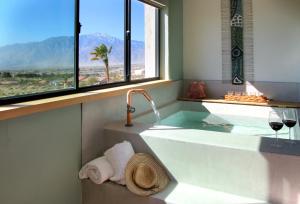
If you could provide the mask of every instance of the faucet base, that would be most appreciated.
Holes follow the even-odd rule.
[[[134,125],[132,124],[125,124],[125,127],[132,127]]]

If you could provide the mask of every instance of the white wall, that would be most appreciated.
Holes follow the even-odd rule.
[[[256,72],[255,77],[257,81],[269,81],[292,82],[300,82],[300,0],[254,0],[254,44],[255,49],[254,56],[254,64]]]
[[[222,79],[222,71],[221,38],[221,0],[183,0],[183,43],[184,55],[183,59],[184,75],[184,79],[193,79],[200,78],[198,79],[217,80]]]
[[[300,0],[253,0],[254,26],[254,57],[255,81],[290,82],[300,82]],[[183,9],[184,35],[183,39],[184,47],[184,79],[190,79],[217,80],[222,80],[221,39],[221,0],[183,0]]]
[[[156,64],[157,43],[156,26],[157,22],[156,11],[154,7],[147,5],[145,5],[145,18],[144,23],[145,21],[145,26],[144,31],[145,29],[145,77],[148,78],[155,77],[156,75],[156,68],[155,70]]]

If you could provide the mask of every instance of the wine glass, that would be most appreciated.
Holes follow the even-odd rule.
[[[297,114],[295,109],[294,109],[288,108],[290,109],[284,109],[283,112],[283,118],[282,122],[289,128],[289,143],[293,144],[296,142],[292,140],[291,135],[291,128],[295,126],[297,122]]]
[[[270,127],[274,130],[276,134],[275,133],[276,137],[276,141],[275,145],[276,147],[280,147],[279,143],[278,142],[278,132],[283,126],[283,124],[282,119],[280,115],[274,111],[270,111],[269,116],[269,121],[268,119]]]

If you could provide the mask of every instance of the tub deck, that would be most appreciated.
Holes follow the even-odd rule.
[[[230,101],[222,99],[193,99],[181,97],[181,98],[178,99],[181,101],[186,101],[199,102],[218,103],[223,104],[227,104],[246,105],[250,105],[259,106],[270,107],[289,108],[300,108],[300,103],[298,102],[277,101],[272,101],[272,100],[266,103],[247,102],[237,101]]]

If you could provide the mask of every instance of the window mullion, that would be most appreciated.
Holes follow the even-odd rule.
[[[125,0],[125,50],[124,57],[125,55],[125,73],[126,79],[125,79],[128,83],[131,79],[131,41],[131,0]]]
[[[77,92],[79,88],[79,36],[81,28],[81,25],[79,20],[80,18],[79,19],[80,10],[79,12],[80,6],[80,0],[75,0],[75,43],[74,49],[75,63],[75,88]]]

